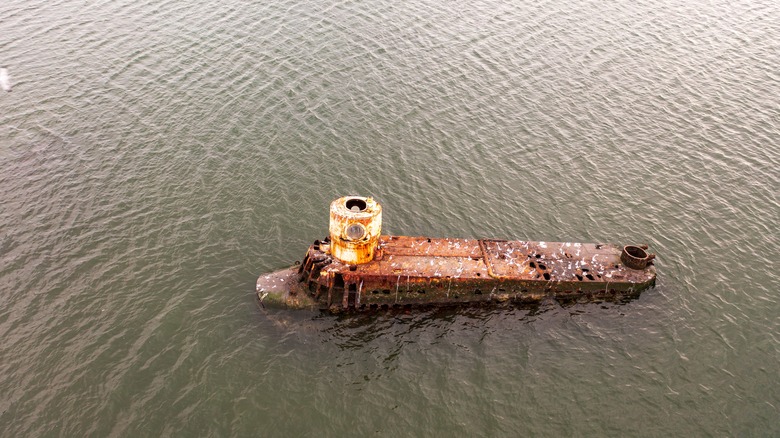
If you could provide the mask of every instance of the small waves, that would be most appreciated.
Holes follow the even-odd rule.
[[[777,24],[780,12],[772,2],[532,2],[227,3],[218,7],[172,2],[37,2],[10,0],[0,5],[0,63],[14,78],[14,92],[0,94],[0,320],[0,436],[309,435],[313,429],[370,434],[511,435],[522,429],[530,434],[739,435],[776,432],[778,355],[776,254],[780,206]],[[253,301],[255,276],[297,260],[310,242],[326,233],[328,202],[344,194],[374,195],[384,206],[384,231],[391,234],[548,240],[649,243],[658,256],[658,286],[627,305],[543,306],[537,310],[428,312],[343,319],[308,315],[266,315]]]

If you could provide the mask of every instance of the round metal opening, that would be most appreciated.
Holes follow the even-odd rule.
[[[353,198],[346,200],[345,205],[347,209],[353,212],[358,212],[363,211],[367,208],[367,204],[364,200],[357,198]]]
[[[647,258],[648,254],[645,250],[639,247],[635,246],[627,246],[626,245],[625,250],[630,256],[641,259]]]
[[[629,245],[624,247],[621,256],[621,261],[628,267],[634,269],[644,269],[647,265],[650,259],[647,252],[642,248],[637,246]]]
[[[366,229],[362,224],[358,223],[353,223],[348,226],[345,231],[345,236],[351,240],[359,240],[363,238],[366,234]]]

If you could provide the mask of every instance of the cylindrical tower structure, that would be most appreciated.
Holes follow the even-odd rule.
[[[331,243],[330,248],[331,255],[338,260],[347,264],[360,264],[372,261],[381,231],[381,206],[370,197],[346,196],[335,200],[331,203],[329,229]]]

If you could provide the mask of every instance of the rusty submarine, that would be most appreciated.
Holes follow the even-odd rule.
[[[656,271],[653,261],[656,256],[648,252],[647,245],[617,245],[613,244],[393,236],[381,235],[382,206],[371,197],[349,196],[334,200],[330,206],[329,234],[324,240],[315,240],[301,261],[290,267],[259,276],[256,282],[257,300],[264,307],[319,310],[331,313],[370,311],[379,309],[466,305],[532,305],[548,298],[568,303],[629,300],[638,297],[642,291],[655,285]]]

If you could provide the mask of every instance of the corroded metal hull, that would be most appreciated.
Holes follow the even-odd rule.
[[[257,295],[263,305],[326,310],[332,312],[355,311],[404,306],[432,306],[489,303],[528,304],[547,298],[568,301],[619,300],[638,296],[641,291],[655,284],[656,272],[652,260],[654,256],[645,252],[646,247],[580,243],[516,241],[488,239],[440,239],[423,237],[379,236],[371,261],[357,264],[345,263],[332,255],[330,238],[314,242],[299,265],[259,277],[256,286]]]

